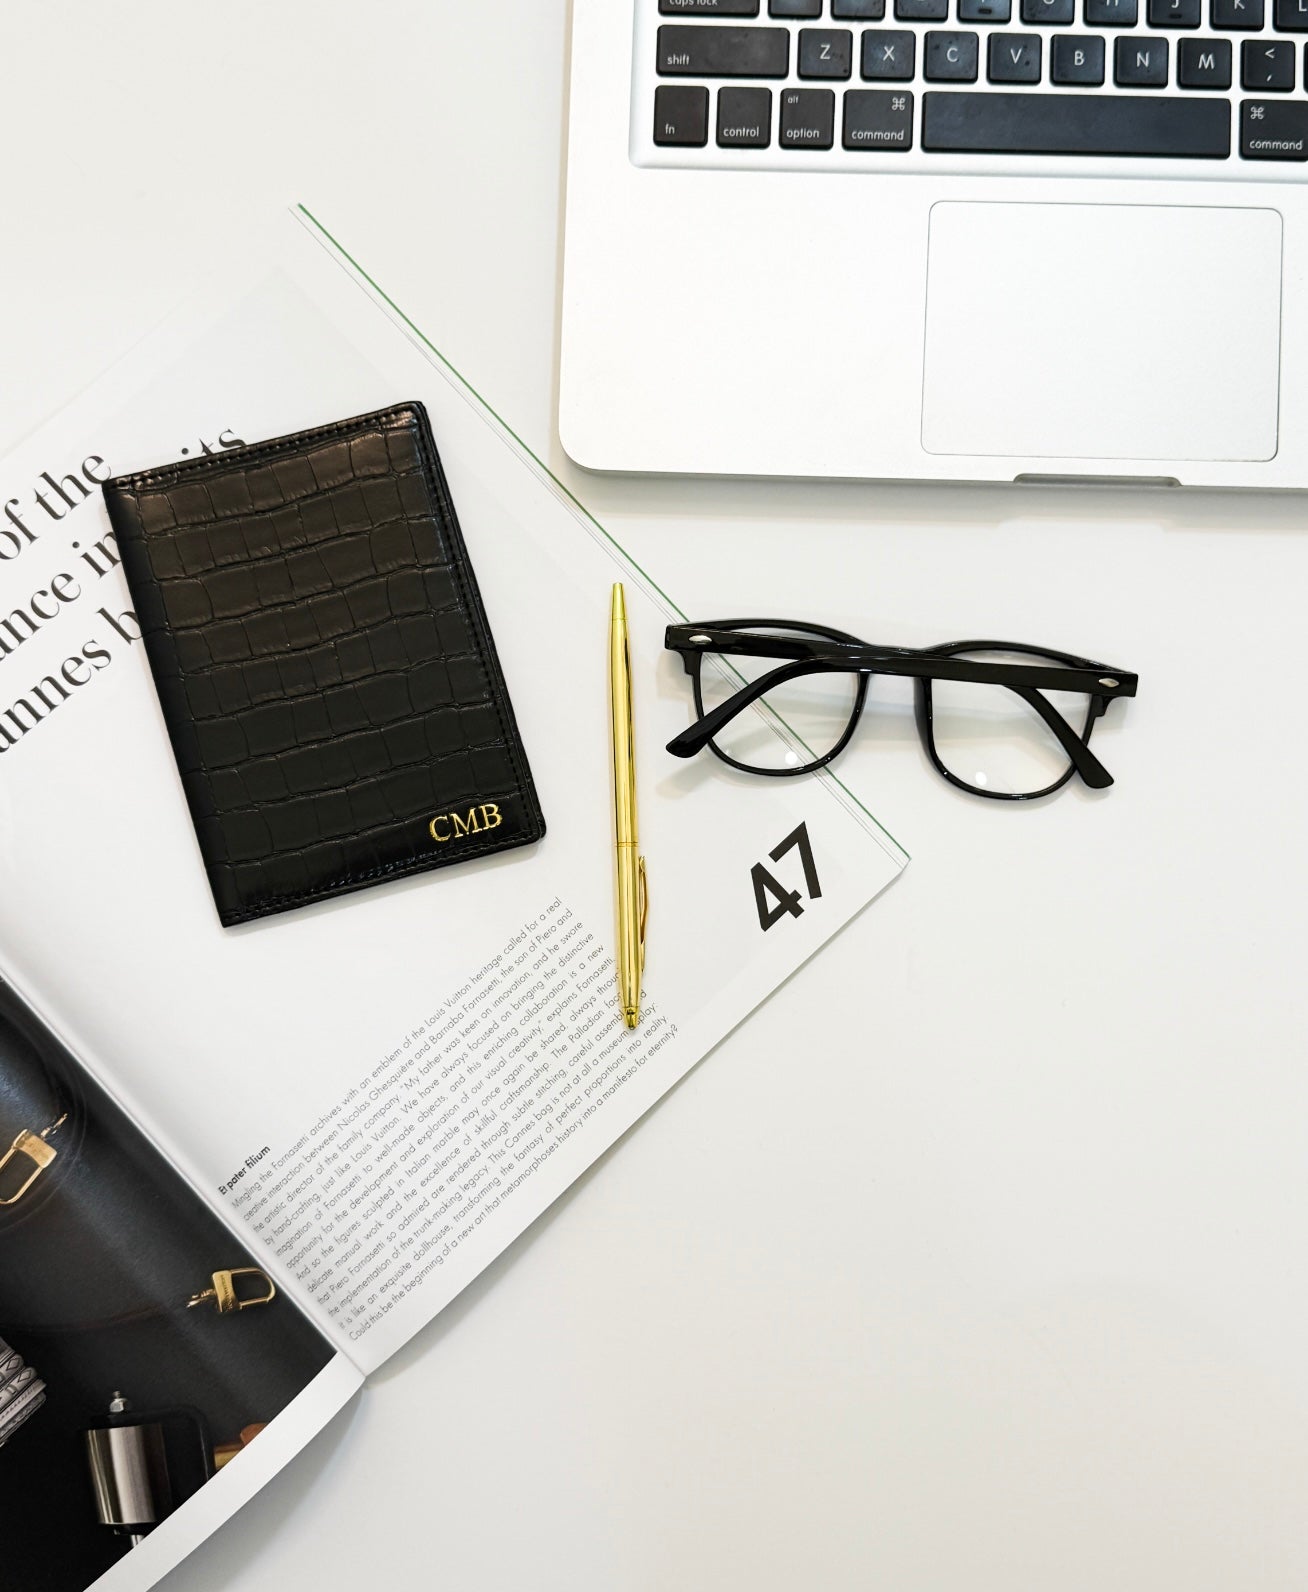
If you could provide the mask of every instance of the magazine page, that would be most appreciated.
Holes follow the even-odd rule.
[[[834,780],[757,781],[704,758],[683,763],[663,748],[694,716],[680,660],[662,648],[671,605],[536,464],[413,329],[309,230],[290,219],[283,256],[240,295],[173,322],[4,465],[0,483],[0,610],[16,616],[0,632],[0,845],[7,888],[0,902],[0,960],[31,1001],[57,1014],[72,1043],[208,1196],[241,1224],[260,1263],[295,1280],[322,1328],[366,1370],[377,1365],[453,1297],[689,1068],[900,871],[905,854]],[[417,399],[426,404],[548,825],[540,843],[226,929],[219,924],[97,483],[109,476]],[[613,955],[613,836],[606,660],[612,581],[627,582],[642,828],[650,901],[643,1021],[629,1031],[618,1013]]]
[[[147,1588],[307,1442],[363,1382],[359,1370],[331,1344],[33,1013],[8,990],[0,987],[0,1522],[5,1586],[28,1592],[80,1592],[89,1587]]]

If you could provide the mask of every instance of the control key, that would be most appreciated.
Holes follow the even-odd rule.
[[[1240,154],[1248,159],[1304,162],[1308,157],[1308,103],[1279,100],[1244,100],[1241,105],[1240,128]]]

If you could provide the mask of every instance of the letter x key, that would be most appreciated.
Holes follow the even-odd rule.
[[[861,76],[866,80],[910,81],[913,77],[915,62],[915,36],[910,32],[865,30],[862,37]]]

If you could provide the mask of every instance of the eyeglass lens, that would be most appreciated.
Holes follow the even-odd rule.
[[[712,743],[721,756],[744,767],[762,772],[793,771],[829,756],[846,733],[857,710],[859,677],[851,672],[810,674],[779,684],[759,699],[762,710],[747,708],[727,723]],[[749,683],[774,670],[786,661],[783,657],[723,656],[710,653],[702,656],[697,705],[700,717],[712,711]],[[751,627],[747,634],[759,636],[806,635],[800,628],[786,630]]]
[[[1036,795],[1061,781],[1071,766],[1068,755],[1039,713],[1016,691],[997,685],[936,679],[930,682],[932,738],[939,761],[955,779],[981,793],[995,795]],[[1043,699],[1082,737],[1090,714],[1090,702],[1084,694],[1042,690]],[[1025,665],[1060,662],[1028,653],[980,651],[955,656],[986,662]]]

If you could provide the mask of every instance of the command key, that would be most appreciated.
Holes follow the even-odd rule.
[[[851,90],[846,93],[844,101],[843,145],[846,150],[890,149],[901,150],[911,148],[913,135],[913,94],[905,90]]]
[[[1308,159],[1308,104],[1274,100],[1245,100],[1241,106],[1241,129],[1240,152],[1244,158],[1252,159],[1302,162]]]

